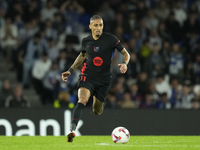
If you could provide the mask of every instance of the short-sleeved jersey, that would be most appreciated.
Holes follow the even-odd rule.
[[[120,53],[124,48],[120,41],[117,37],[111,34],[107,33],[102,33],[102,35],[96,40],[93,39],[92,35],[91,35],[87,37],[82,40],[82,50],[83,54],[85,51],[87,54],[86,60],[84,61],[84,65],[82,69],[81,70],[81,74],[89,77],[95,80],[102,81],[106,81],[110,80],[111,76],[111,71],[110,73],[111,65],[111,61],[115,50],[118,50]]]

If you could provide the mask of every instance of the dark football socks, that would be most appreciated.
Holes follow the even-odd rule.
[[[77,103],[76,107],[74,109],[72,117],[72,121],[70,129],[71,131],[75,131],[77,125],[82,113],[84,106],[82,103]]]

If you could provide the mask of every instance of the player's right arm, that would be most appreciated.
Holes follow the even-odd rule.
[[[82,65],[82,64],[85,59],[87,55],[87,53],[85,52],[81,52],[76,59],[72,65],[67,71],[62,73],[62,80],[66,82],[72,71],[76,69],[81,65]]]

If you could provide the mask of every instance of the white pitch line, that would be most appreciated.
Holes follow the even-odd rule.
[[[170,147],[168,148],[173,147],[200,147],[200,145],[184,145],[180,144],[176,145],[165,145],[167,144],[163,145],[153,145],[149,144],[143,145],[133,145],[119,144],[121,143],[116,144],[102,143],[95,143],[95,145],[110,146],[120,146],[127,147],[125,146],[130,147]]]
[[[99,145],[108,146],[134,146],[132,145],[121,144],[119,143],[120,144],[115,144],[103,143],[95,143],[95,145]]]

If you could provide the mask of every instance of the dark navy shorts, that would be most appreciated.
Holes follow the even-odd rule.
[[[111,79],[108,81],[100,81],[94,80],[84,75],[80,75],[79,77],[79,81],[77,86],[78,88],[83,87],[89,90],[90,90],[91,94],[96,97],[99,101],[104,102],[105,102],[106,97],[109,90]]]

